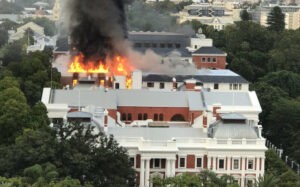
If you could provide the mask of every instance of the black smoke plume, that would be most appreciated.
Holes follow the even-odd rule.
[[[124,41],[127,36],[126,19],[124,7],[128,0],[66,0],[64,10],[66,10],[65,15],[65,22],[68,26],[69,34],[71,38],[71,42],[72,46],[77,52],[81,52],[85,57],[85,61],[91,60],[96,62],[100,60],[103,61],[108,57],[118,54],[122,54],[122,48],[119,44]]]

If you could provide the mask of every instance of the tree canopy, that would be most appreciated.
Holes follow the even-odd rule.
[[[272,8],[267,18],[267,21],[268,27],[270,30],[280,32],[278,31],[283,31],[285,27],[285,22],[284,20],[285,16],[282,12],[281,8],[277,6],[273,7],[275,8]]]

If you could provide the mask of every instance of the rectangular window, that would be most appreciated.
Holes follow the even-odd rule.
[[[237,90],[238,88],[238,84],[233,84],[233,90]]]
[[[154,82],[147,82],[147,87],[149,88],[153,88],[154,86]]]
[[[239,159],[234,159],[233,162],[233,169],[237,170],[238,168],[239,170]]]
[[[161,160],[159,159],[154,159],[153,166],[153,168],[161,168]]]
[[[202,158],[196,158],[196,166],[197,168],[201,168],[202,166]]]
[[[150,46],[150,43],[144,43],[144,47],[147,48],[151,47]]]
[[[228,89],[232,90],[232,84],[230,84],[230,88]]]
[[[115,83],[115,89],[119,89],[120,88],[120,84],[119,83]]]
[[[239,84],[239,90],[243,89],[242,88],[242,84]]]
[[[131,166],[134,167],[135,165],[135,161],[134,157],[130,157],[130,160],[129,161]]]
[[[205,62],[206,60],[206,58],[202,58],[202,62]]]
[[[165,84],[164,83],[160,83],[160,89],[164,89],[165,88]]]
[[[218,163],[219,169],[224,169],[225,165],[224,164],[224,159],[218,159],[218,161],[219,165]]]
[[[179,157],[179,166],[180,168],[184,168],[185,166],[185,157],[181,157],[180,159]]]
[[[173,46],[173,44],[171,43],[169,43],[167,44],[168,48],[172,48]]]
[[[215,83],[214,85],[214,89],[217,90],[219,89],[219,84]]]
[[[254,169],[253,164],[254,163],[253,160],[248,160],[248,169]]]
[[[152,47],[155,48],[157,48],[157,44],[156,43],[152,43]]]
[[[215,62],[216,62],[216,58],[213,58],[212,61]]]
[[[197,45],[196,46],[195,44],[194,49],[197,49]]]
[[[176,49],[177,48],[180,48],[181,46],[181,45],[177,43],[178,44],[175,44]]]
[[[160,48],[165,48],[165,44],[164,43],[160,43]]]
[[[207,62],[211,62],[211,58],[207,58]]]
[[[139,48],[143,45],[140,43],[135,43],[134,46],[135,48]]]

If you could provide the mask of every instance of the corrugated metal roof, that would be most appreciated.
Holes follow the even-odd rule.
[[[247,124],[229,124],[227,123],[225,124],[221,121],[219,121],[215,123],[211,125],[210,124],[208,131],[209,137],[220,139],[229,139],[227,138],[236,139],[240,139],[244,138],[249,139],[255,139],[259,138],[254,128]]]
[[[141,128],[135,127],[129,127],[121,128],[115,127],[117,128],[109,128],[108,131],[112,135],[117,138],[120,137],[141,137],[146,140],[172,140],[172,138],[188,137],[201,138],[206,138],[207,134],[203,132],[203,130],[199,128],[154,128],[144,127],[146,128],[139,127]]]
[[[67,103],[69,107],[70,106],[86,106],[91,105],[100,106],[104,108],[111,109],[117,109],[117,107],[116,103],[117,97],[115,92],[105,92],[101,90],[55,90],[54,94],[53,103]]]
[[[203,102],[201,97],[200,92],[182,92],[184,91],[176,92],[171,91],[151,90],[110,90],[106,92],[103,90],[78,90],[55,90],[53,97],[53,103],[66,103],[70,106],[85,106],[92,105],[101,107],[109,109],[117,109],[117,106],[125,106],[148,107],[185,107],[190,108],[191,111],[204,109]]]
[[[212,105],[218,103],[222,105],[223,106],[231,106],[229,105],[236,106],[252,106],[252,105],[249,94],[248,92],[208,92],[204,90],[202,92],[204,96],[204,98],[206,105]]]
[[[118,96],[118,101],[117,105],[120,106],[133,106],[160,107],[189,107],[187,94],[183,92],[161,91],[139,90],[119,90],[117,94]]]

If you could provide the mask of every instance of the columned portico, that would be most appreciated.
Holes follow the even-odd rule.
[[[140,182],[139,187],[150,187],[151,182],[150,175],[150,160],[153,159],[166,159],[166,163],[164,171],[165,171],[165,177],[174,177],[175,175],[176,158],[176,154],[173,153],[172,155],[155,155],[155,154],[151,156],[147,154],[145,154],[141,156],[140,165]]]

